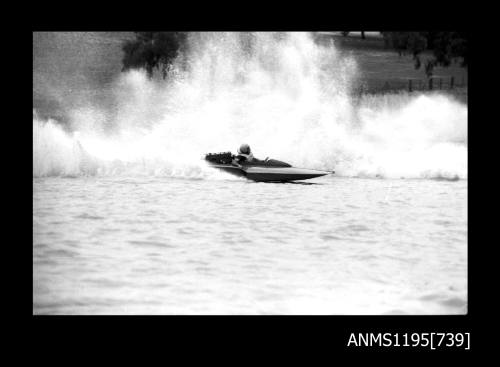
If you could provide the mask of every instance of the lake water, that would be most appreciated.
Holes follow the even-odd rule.
[[[244,179],[222,176],[217,179],[140,176],[33,177],[33,314],[465,314],[467,310],[467,180],[397,179],[355,178],[331,176],[309,180],[309,184],[255,183]]]

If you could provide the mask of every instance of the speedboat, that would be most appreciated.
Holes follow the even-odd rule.
[[[292,167],[290,164],[278,160],[266,158],[265,160],[259,160],[254,158],[251,162],[246,162],[236,163],[235,156],[228,152],[220,153],[209,153],[205,155],[205,159],[211,167],[217,168],[234,175],[239,176],[243,176],[251,180],[259,182],[286,182],[309,179],[335,173],[333,171],[325,171]]]

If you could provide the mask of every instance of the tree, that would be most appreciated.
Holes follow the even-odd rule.
[[[435,66],[449,67],[454,62],[460,62],[460,66],[467,67],[467,35],[463,32],[441,32],[430,31],[426,32],[381,32],[387,44],[401,54],[411,53],[415,62],[415,68],[419,69],[422,64],[421,56],[424,51],[428,50],[432,50],[433,56],[425,61],[424,69],[427,77],[431,77]]]
[[[187,35],[185,32],[135,32],[136,39],[125,41],[122,47],[124,54],[122,61],[123,66],[122,71],[133,69],[145,69],[147,73],[148,77],[152,77],[155,69],[161,70],[164,79],[166,78],[169,67],[178,54],[185,46]]]

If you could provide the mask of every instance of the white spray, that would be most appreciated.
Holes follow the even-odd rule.
[[[337,171],[338,175],[354,176],[411,177],[454,177],[467,178],[467,106],[442,95],[411,95],[407,93],[364,97],[354,103],[351,94],[358,72],[355,60],[344,56],[333,46],[320,46],[306,33],[279,34],[257,33],[244,37],[239,33],[190,34],[188,52],[176,61],[166,81],[147,78],[143,72],[135,71],[122,74],[115,82],[113,89],[114,104],[105,110],[92,106],[72,111],[70,133],[63,131],[58,124],[33,117],[33,176],[97,174],[158,175],[200,177],[214,177],[201,158],[208,152],[234,150],[243,142],[248,143],[258,158],[271,157],[286,161],[296,166]]]

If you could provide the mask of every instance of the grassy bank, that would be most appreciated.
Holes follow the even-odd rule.
[[[121,72],[122,42],[134,36],[129,32],[33,32],[33,108],[37,110],[39,117],[50,117],[63,121],[70,111],[88,103],[97,105],[106,103],[112,83]]]
[[[412,80],[411,85],[412,90],[428,90],[429,82],[422,67],[417,70],[411,55],[400,55],[386,45],[384,40],[378,32],[366,32],[366,39],[361,38],[359,32],[353,32],[346,37],[342,36],[339,32],[323,32],[315,35],[316,42],[323,45],[334,44],[344,55],[352,57],[356,60],[358,67],[358,78],[353,88],[356,93],[387,93],[402,90],[409,90],[409,80]],[[463,92],[446,91],[455,88],[464,89],[467,85],[467,68],[462,68],[457,63],[447,67],[434,67],[433,90],[441,89],[445,93],[462,95]],[[422,54],[422,64],[433,55],[430,51]]]
[[[353,94],[352,97],[352,102],[354,106],[359,106],[368,101],[375,100],[379,106],[385,104],[387,108],[391,109],[403,107],[415,97],[424,95],[429,96],[443,95],[463,104],[467,104],[467,88],[457,88],[450,91],[420,91],[408,92],[404,90],[394,91],[387,93],[375,93]],[[379,102],[384,100],[384,103]]]

